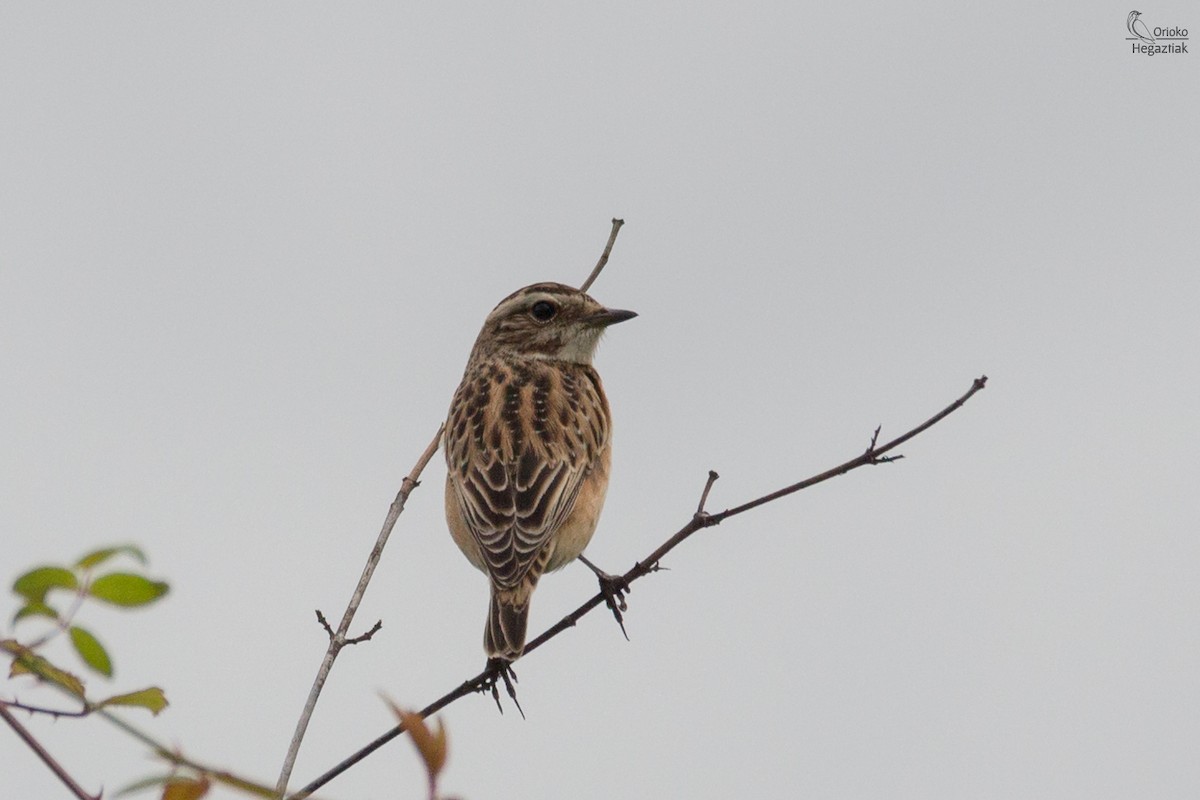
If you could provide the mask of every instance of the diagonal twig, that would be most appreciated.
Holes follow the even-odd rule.
[[[405,505],[409,495],[418,486],[421,473],[436,452],[444,429],[442,424],[410,473],[403,480],[365,565],[361,576],[336,632],[331,631],[326,621],[324,625],[331,635],[328,647],[299,719],[276,784],[276,792],[281,798],[285,793],[303,738],[321,692],[337,656],[344,647],[370,638],[378,629],[378,625],[362,636],[349,638],[347,634],[392,530]],[[318,619],[324,621],[323,615],[318,611]]]
[[[816,475],[718,513],[709,514],[703,510],[709,492],[718,475],[710,471],[698,509],[684,526],[644,559],[635,563],[622,577],[628,584],[660,568],[659,562],[668,553],[699,530],[717,525],[729,518],[836,477],[863,466],[888,463],[898,458],[886,454],[931,427],[962,406],[975,394],[986,386],[987,375],[975,379],[967,392],[929,419],[898,437],[881,445],[877,445],[878,429],[866,451],[854,458]],[[290,796],[289,800],[302,800],[406,730],[401,723],[357,751]],[[604,595],[600,591],[527,644],[522,656],[526,656],[578,622],[581,618],[604,602]],[[417,713],[425,719],[461,697],[485,690],[490,671],[485,671],[467,680]]]
[[[715,481],[719,479],[719,474],[712,470],[710,470],[698,504],[696,514],[698,515],[706,513],[705,508],[709,494]]]
[[[5,704],[0,703],[0,718],[11,727],[18,737],[22,739],[70,791],[72,795],[80,800],[100,800],[100,793],[94,796],[87,793],[70,775],[66,770],[15,717]]]
[[[581,286],[580,285],[579,291],[586,293],[597,278],[607,263],[619,231],[625,220],[614,218],[612,221],[612,227],[610,235],[605,247],[595,267]]]

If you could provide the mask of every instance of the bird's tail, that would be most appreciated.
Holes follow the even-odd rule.
[[[489,608],[488,618],[484,634],[484,646],[488,657],[516,661],[524,650],[529,610],[529,601],[532,594],[532,587],[522,586],[515,589],[501,589],[493,587]]]

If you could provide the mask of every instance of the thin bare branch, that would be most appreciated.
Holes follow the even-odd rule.
[[[336,638],[336,634],[321,610],[316,608],[315,612],[317,619],[330,640],[332,641]]]
[[[612,221],[612,228],[606,245],[597,263],[585,281],[580,287],[580,291],[586,293],[597,278],[607,263],[619,231],[625,220],[614,218]]]
[[[284,796],[304,736],[319,697],[337,656],[345,646],[368,639],[380,628],[378,624],[363,636],[348,639],[347,634],[390,535],[412,491],[418,486],[421,473],[437,451],[444,428],[442,424],[411,471],[403,480],[396,497],[390,507],[380,532],[365,565],[361,576],[337,629],[330,638],[330,642],[299,719],[276,784],[276,792],[280,797]],[[318,612],[320,620],[324,616]]]
[[[5,704],[0,704],[0,719],[4,720],[25,743],[62,782],[78,800],[100,800],[101,794],[90,795],[75,781],[65,769],[15,717]]]
[[[376,633],[383,627],[382,620],[377,620],[375,624],[367,631],[357,636],[345,639],[344,646],[354,645],[371,640]]]
[[[823,473],[712,516],[713,521],[709,524],[717,524],[723,520],[837,476],[864,465],[882,463],[880,457],[916,436],[941,420],[960,407],[976,393],[986,387],[987,375],[977,378],[966,393],[937,414],[915,428],[879,447],[873,445],[861,455]]]
[[[713,485],[720,476],[715,471],[710,470],[698,504],[696,514],[699,515],[705,513],[705,507],[708,497]]]
[[[697,511],[684,526],[644,559],[635,563],[622,577],[627,584],[660,569],[659,563],[662,558],[697,531],[718,524],[727,519],[866,465],[886,463],[885,454],[929,428],[959,408],[986,385],[987,377],[983,376],[974,381],[966,393],[925,422],[881,446],[877,446],[878,430],[864,453],[842,464],[799,482],[716,514],[705,513],[703,509],[709,492],[718,475],[711,470]],[[405,732],[402,723],[383,734],[290,796],[288,800],[302,800],[387,743]],[[528,655],[564,631],[572,627],[584,616],[605,602],[604,592],[600,591],[526,645],[522,658]],[[423,719],[462,697],[479,692],[491,691],[494,687],[494,670],[490,668],[467,680],[419,712]]]

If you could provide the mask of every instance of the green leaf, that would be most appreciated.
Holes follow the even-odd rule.
[[[2,640],[0,644],[0,649],[14,656],[10,669],[10,677],[22,674],[30,674],[48,682],[53,683],[63,688],[80,699],[84,699],[84,684],[78,677],[57,667],[40,655],[14,640]]]
[[[143,552],[134,545],[124,545],[104,548],[93,551],[84,556],[76,562],[76,567],[82,569],[89,569],[99,565],[113,556],[122,553],[127,554],[137,559],[140,563],[145,564],[147,560]]]
[[[13,585],[13,591],[17,594],[24,597],[31,603],[43,603],[46,595],[51,589],[58,588],[73,590],[78,587],[78,582],[74,573],[64,567],[54,566],[43,566],[30,571],[17,578]]]
[[[132,607],[150,604],[168,592],[169,588],[168,583],[152,581],[142,576],[130,573],[111,573],[96,578],[87,589],[94,598],[120,606]]]
[[[129,693],[113,696],[96,703],[97,707],[101,707],[113,705],[142,707],[150,710],[153,715],[157,715],[167,706],[168,702],[162,689],[158,687],[150,687],[145,689]]]
[[[59,616],[56,610],[42,602],[28,602],[14,613],[13,623],[27,617],[38,616],[42,616],[57,620]]]
[[[69,631],[69,636],[76,651],[87,666],[93,670],[107,677],[112,677],[113,671],[111,660],[103,646],[95,636],[88,631],[78,626],[70,626]]]

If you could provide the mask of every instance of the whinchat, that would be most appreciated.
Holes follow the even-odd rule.
[[[470,563],[488,575],[492,592],[483,643],[489,659],[516,660],[524,650],[531,596],[541,576],[579,557],[594,534],[605,498],[611,461],[611,418],[607,397],[591,360],[605,328],[636,316],[632,311],[607,309],[587,294],[559,283],[538,283],[519,290],[501,301],[487,317],[472,349],[461,384],[454,394],[445,430],[444,448],[448,469],[445,493],[446,516],[451,535]]]

